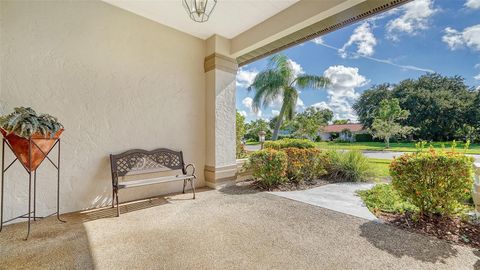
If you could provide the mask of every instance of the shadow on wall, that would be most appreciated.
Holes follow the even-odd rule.
[[[61,223],[56,220],[56,217],[51,217],[38,221],[32,223],[32,232],[27,242],[23,240],[26,233],[26,222],[13,224],[5,227],[0,234],[0,269],[95,269],[95,264],[91,244],[84,223],[105,218],[112,218],[116,217],[116,208],[105,208],[87,211],[62,215],[62,219],[66,220],[66,223]],[[121,214],[125,213],[153,207],[166,204],[169,202],[163,198],[157,197],[149,199],[125,204],[120,206]]]
[[[407,233],[404,231],[389,225],[382,224],[377,222],[366,222],[360,226],[361,232],[360,236],[364,237],[377,248],[387,252],[392,255],[399,258],[407,256],[423,262],[427,262],[434,263],[439,262],[444,263],[447,258],[458,255],[458,251],[449,243],[432,237],[428,237],[413,233]]]

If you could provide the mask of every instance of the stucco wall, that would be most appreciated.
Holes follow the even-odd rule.
[[[0,99],[8,113],[16,106],[30,106],[39,112],[49,113],[59,118],[66,130],[62,138],[62,174],[61,203],[63,212],[95,207],[107,204],[111,201],[111,182],[108,155],[133,148],[153,149],[159,147],[166,147],[183,150],[186,161],[196,163],[199,178],[198,187],[203,185],[203,171],[205,155],[205,77],[203,67],[205,52],[204,41],[127,12],[99,1],[76,1],[66,2],[40,1],[17,2],[0,1],[1,18],[0,35]],[[28,191],[27,174],[17,163],[6,175],[5,218],[27,213],[26,195]],[[44,214],[55,209],[55,176],[50,164],[44,163],[38,171],[39,214]],[[182,184],[177,182],[121,191],[120,196],[122,201],[180,190]],[[9,161],[13,156],[7,155]]]

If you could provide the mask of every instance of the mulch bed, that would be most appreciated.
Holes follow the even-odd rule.
[[[460,218],[448,218],[437,216],[424,216],[414,219],[414,217],[411,213],[401,214],[396,214],[381,212],[377,212],[377,216],[388,223],[409,231],[437,237],[437,238],[445,240],[452,243],[465,245],[479,249],[480,247],[480,223],[476,222],[477,223],[465,221]]]
[[[297,184],[289,182],[287,182],[279,186],[268,189],[264,187],[257,182],[253,180],[250,180],[244,181],[244,185],[248,185],[255,189],[263,191],[271,191],[275,192],[280,191],[294,191],[310,189],[332,183],[333,182],[326,179],[316,179],[318,180],[307,181]]]

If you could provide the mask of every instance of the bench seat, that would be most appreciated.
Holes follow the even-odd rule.
[[[118,184],[118,188],[121,189],[126,188],[143,186],[162,183],[176,181],[187,180],[192,179],[195,177],[191,175],[178,175],[176,176],[166,176],[162,177],[152,178],[137,180],[125,181]]]

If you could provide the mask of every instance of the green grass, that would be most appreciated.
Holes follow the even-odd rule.
[[[355,142],[351,143],[345,142],[316,142],[317,146],[322,149],[333,149],[356,150],[372,150],[381,151],[386,150],[391,151],[412,152],[416,151],[415,143],[411,142],[405,143],[391,143],[389,149],[385,149],[385,144],[382,142]],[[471,144],[469,148],[466,153],[469,154],[480,154],[480,144]],[[442,148],[442,142],[435,142],[429,143],[425,146],[427,148],[431,145],[438,150]],[[463,151],[464,144],[460,142],[457,142],[457,151]],[[447,150],[451,148],[452,142],[444,142],[445,147]]]
[[[389,165],[391,161],[392,160],[384,159],[368,158],[368,161],[376,177],[384,178],[389,176]]]
[[[411,212],[416,210],[416,207],[402,199],[398,193],[394,190],[390,184],[377,184],[376,186],[369,190],[358,191],[359,196],[362,198],[366,205],[373,214],[379,211],[391,213],[403,213],[407,211]]]
[[[248,141],[244,144],[249,145],[259,145],[260,143],[261,142],[253,141]]]

